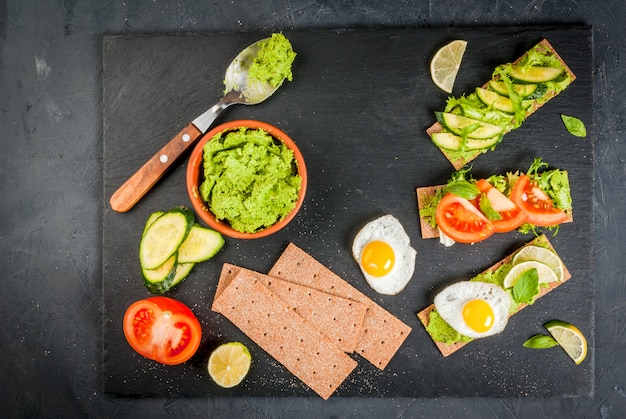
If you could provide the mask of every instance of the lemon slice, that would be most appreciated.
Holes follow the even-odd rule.
[[[573,325],[559,320],[553,320],[545,324],[545,327],[573,361],[578,365],[584,360],[587,354],[587,344],[586,339],[579,329]]]
[[[220,387],[227,388],[231,388],[241,383],[249,371],[251,364],[251,355],[246,346],[239,342],[230,342],[221,345],[212,352],[208,361],[208,371],[210,376]]]
[[[514,265],[518,263],[531,260],[543,263],[551,268],[556,275],[558,281],[562,281],[564,276],[564,269],[563,264],[559,257],[552,251],[546,248],[538,246],[526,246],[513,256],[512,262]]]
[[[527,271],[533,268],[536,268],[538,272],[539,283],[547,283],[557,281],[557,277],[553,270],[547,265],[543,263],[531,260],[512,265],[512,269],[507,273],[503,284],[505,288],[509,288],[513,287],[516,281]]]
[[[461,40],[454,40],[439,49],[433,57],[430,63],[430,69],[431,77],[435,85],[447,93],[451,93],[467,45],[467,41]]]

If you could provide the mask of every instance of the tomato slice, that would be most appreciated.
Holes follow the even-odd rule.
[[[127,310],[124,317],[123,328],[127,341],[134,350],[145,357],[167,365],[177,365],[190,359],[196,352],[200,344],[202,333],[200,323],[190,309],[179,301],[166,297],[158,296],[136,301]]]
[[[484,240],[493,234],[495,230],[493,224],[468,200],[449,193],[439,202],[436,212],[436,219],[438,227],[445,235],[457,242],[468,243],[472,243]]]
[[[523,173],[514,186],[511,192],[511,199],[527,216],[527,221],[532,224],[538,226],[551,226],[560,224],[568,219],[568,215],[562,210],[554,206],[551,199],[527,176]]]
[[[490,220],[493,224],[496,232],[503,233],[509,232],[514,230],[521,226],[526,221],[527,217],[525,213],[512,201],[487,181],[485,179],[481,179],[475,184],[481,192],[485,194],[490,203],[492,208],[500,214],[501,218],[500,220]]]

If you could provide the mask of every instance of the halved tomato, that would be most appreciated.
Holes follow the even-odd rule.
[[[202,335],[200,323],[190,309],[179,301],[166,297],[153,297],[137,301],[128,308],[124,317],[123,328],[127,341],[134,350],[145,357],[167,365],[177,365],[190,359],[198,349]]]
[[[496,232],[505,233],[515,230],[523,224],[527,218],[526,214],[512,201],[505,195],[484,179],[480,179],[476,184],[479,190],[486,196],[490,203],[492,208],[500,214],[501,218],[500,220],[490,220],[493,224]]]
[[[510,198],[527,216],[527,222],[537,226],[551,226],[560,224],[568,219],[568,215],[562,210],[554,206],[552,200],[526,175],[522,174],[519,179],[513,187]]]
[[[484,240],[493,234],[495,230],[493,224],[468,200],[450,193],[448,193],[438,204],[436,212],[436,219],[438,227],[445,235],[457,242],[468,243],[472,243]]]

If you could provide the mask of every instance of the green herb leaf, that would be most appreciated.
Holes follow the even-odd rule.
[[[553,347],[558,345],[558,343],[553,337],[546,335],[538,334],[533,336],[523,343],[523,347],[534,349],[545,349]]]
[[[518,278],[513,287],[513,298],[518,303],[530,303],[535,296],[539,293],[539,278],[537,268],[531,268],[525,272]]]
[[[492,221],[497,221],[502,219],[501,214],[497,211],[493,209],[489,200],[485,194],[481,194],[481,197],[479,203],[479,207],[480,211],[484,214],[486,218]]]
[[[586,137],[586,128],[583,122],[579,119],[575,117],[561,114],[561,118],[565,126],[569,133],[575,136],[580,137]]]
[[[451,193],[455,195],[466,199],[471,200],[475,198],[480,195],[480,191],[476,185],[468,181],[464,180],[456,180],[447,184],[446,191]]]

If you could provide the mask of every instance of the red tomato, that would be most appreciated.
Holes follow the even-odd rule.
[[[202,335],[200,323],[190,309],[182,303],[167,297],[152,297],[137,301],[128,308],[124,317],[123,329],[127,340],[132,348],[141,355],[166,365],[174,365],[182,363],[191,358],[198,349]]]
[[[445,235],[457,242],[470,243],[481,241],[491,236],[494,232],[494,226],[470,201],[450,193],[448,193],[439,203],[436,212],[436,219],[438,227]]]
[[[481,192],[485,194],[490,203],[492,208],[500,214],[501,218],[500,220],[491,220],[494,226],[496,232],[504,233],[512,231],[518,228],[526,221],[527,217],[525,213],[512,201],[487,181],[482,179],[475,184]]]
[[[567,220],[568,216],[565,212],[554,206],[550,198],[527,176],[522,174],[514,186],[511,193],[511,200],[526,213],[528,222],[537,226],[548,226],[557,225]]]

